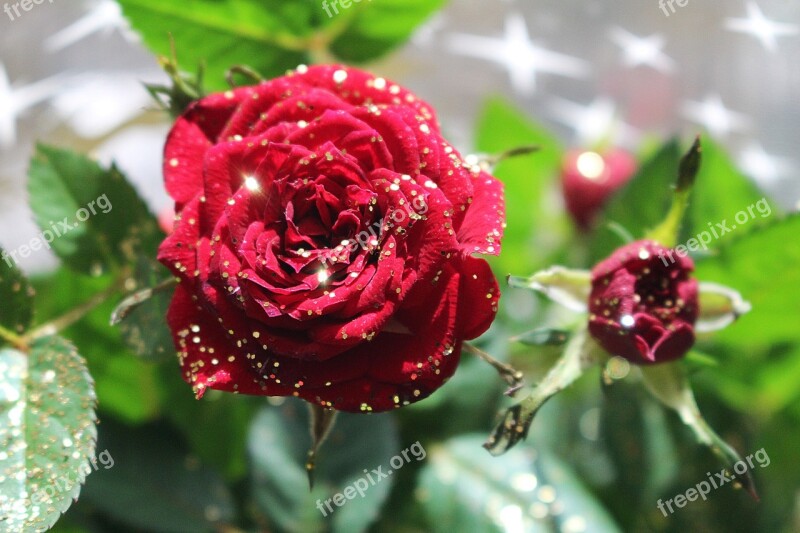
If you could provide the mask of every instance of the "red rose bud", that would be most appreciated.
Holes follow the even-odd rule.
[[[567,153],[562,166],[562,185],[566,206],[577,225],[583,230],[588,230],[599,212],[612,194],[628,182],[637,169],[636,160],[627,152],[617,149],[604,154],[588,151],[574,150]]]
[[[694,325],[698,315],[698,283],[689,277],[695,266],[690,258],[674,254],[675,262],[661,260],[671,251],[652,241],[638,241],[620,248],[592,270],[592,288],[589,301],[589,329],[592,335],[605,350],[613,355],[620,356],[635,364],[650,364],[671,361],[684,356],[694,344]]]
[[[193,103],[176,122],[165,145],[165,186],[177,204],[174,232],[162,243],[158,258],[180,279],[167,316],[185,379],[200,397],[207,388],[257,395],[296,396],[323,407],[356,412],[383,411],[421,400],[441,386],[456,370],[463,341],[477,337],[487,329],[496,315],[499,287],[487,263],[472,254],[499,254],[505,216],[502,184],[484,171],[465,165],[459,153],[442,137],[433,109],[409,91],[389,81],[355,69],[337,66],[301,67],[283,78],[211,95]]]

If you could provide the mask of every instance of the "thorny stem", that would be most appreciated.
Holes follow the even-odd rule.
[[[497,370],[500,376],[508,385],[514,389],[518,389],[523,383],[524,376],[522,372],[509,365],[497,360],[484,351],[466,342],[463,346],[464,350],[477,356],[489,364]]]

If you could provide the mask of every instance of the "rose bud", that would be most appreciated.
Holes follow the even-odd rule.
[[[637,170],[636,160],[625,150],[616,149],[603,154],[590,151],[575,150],[568,152],[564,159],[562,167],[562,187],[567,209],[580,229],[585,231],[590,229],[594,220],[612,194],[627,183]]]
[[[637,241],[619,249],[592,270],[589,304],[589,329],[592,336],[610,354],[622,357],[635,364],[650,364],[671,361],[684,356],[691,348],[695,340],[694,325],[698,315],[698,282],[689,277],[695,266],[691,258],[675,254],[653,241]],[[674,256],[675,262],[663,260]]]
[[[482,170],[464,165],[461,155],[442,137],[433,109],[406,89],[360,70],[338,66],[300,67],[286,76],[256,85],[214,94],[193,103],[176,122],[165,145],[165,186],[176,203],[175,231],[162,243],[158,258],[180,279],[167,316],[185,379],[200,397],[207,388],[255,395],[298,396],[319,406],[353,412],[383,411],[421,400],[440,387],[456,370],[463,341],[482,335],[496,316],[499,287],[487,263],[473,254],[499,254],[504,224],[503,184]]]

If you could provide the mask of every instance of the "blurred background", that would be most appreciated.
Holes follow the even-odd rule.
[[[445,135],[464,152],[500,150],[523,144],[543,125],[564,148],[624,147],[635,154],[652,153],[658,144],[676,135],[685,140],[702,131],[726,149],[737,168],[787,212],[800,209],[800,68],[800,3],[783,0],[689,0],[687,4],[654,0],[583,1],[575,0],[452,0],[415,32],[408,43],[366,67],[412,89],[437,108]],[[541,410],[527,445],[498,461],[480,448],[501,403],[503,384],[477,360],[466,358],[456,377],[431,399],[391,415],[345,418],[331,445],[362,435],[358,448],[374,467],[420,438],[430,454],[327,529],[405,532],[424,531],[800,531],[800,348],[796,341],[768,344],[743,322],[739,333],[699,347],[715,363],[691,366],[699,403],[712,426],[744,456],[763,448],[773,461],[754,473],[763,499],[760,505],[728,486],[666,518],[656,509],[656,500],[671,498],[720,470],[715,460],[670,413],[659,407],[633,378],[601,392],[599,371],[590,375]],[[124,351],[118,336],[107,334],[108,305],[69,333],[85,355],[97,384],[102,419],[100,447],[115,456],[117,467],[92,474],[80,502],[56,528],[60,531],[240,531],[229,524],[245,522],[252,531],[323,531],[300,470],[287,467],[305,451],[303,410],[296,403],[277,400],[265,411],[260,400],[209,396],[194,403],[172,359],[155,365]],[[13,250],[39,233],[27,204],[26,172],[36,142],[41,141],[87,153],[104,162],[117,161],[155,214],[171,207],[161,182],[161,151],[170,120],[153,103],[142,84],[168,81],[154,58],[127,23],[118,4],[111,0],[57,1],[37,5],[18,16],[0,12],[0,245]],[[553,260],[588,267],[588,256],[563,247],[574,235],[563,215],[562,201],[555,187],[536,201],[556,216],[535,215],[542,226],[531,236],[533,220],[509,220],[508,247],[495,267],[499,277],[512,272],[525,276]],[[481,346],[502,359],[510,358],[530,376],[541,376],[557,358],[557,349],[509,348],[508,338],[544,317],[558,323],[559,313],[527,292],[504,289],[501,315]],[[104,284],[63,273],[38,280],[40,314],[60,313]],[[524,196],[526,180],[556,179],[557,162],[527,175],[536,158],[505,168],[516,176],[514,196]],[[57,266],[56,258],[41,250],[20,262],[25,271],[42,276]],[[798,320],[797,285],[786,287],[785,331]],[[333,452],[324,478],[342,481]],[[726,186],[710,192],[726,198]],[[747,252],[770,255],[772,248]]]

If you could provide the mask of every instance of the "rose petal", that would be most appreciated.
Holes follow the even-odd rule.
[[[458,240],[464,252],[470,254],[475,253],[499,255],[501,247],[500,243],[505,229],[505,209],[503,185],[500,181],[482,171],[473,181],[474,191],[473,199],[468,208],[463,222],[458,232]]]

